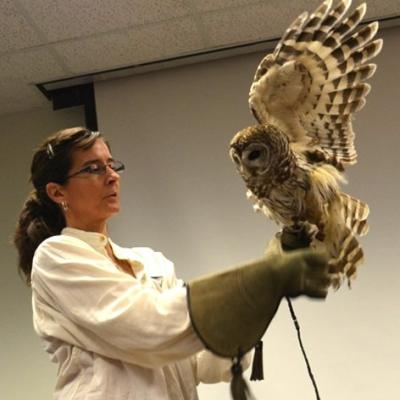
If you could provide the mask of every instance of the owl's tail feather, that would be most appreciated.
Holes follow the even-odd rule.
[[[339,197],[343,214],[344,221],[347,227],[350,228],[353,233],[362,236],[367,234],[369,229],[367,222],[367,218],[369,214],[369,209],[368,205],[360,200],[353,197],[344,193],[340,193]]]
[[[337,255],[331,264],[332,268],[332,272],[337,273],[337,279],[334,280],[334,287],[338,288],[341,284],[344,278],[347,278],[349,286],[351,282],[356,276],[357,269],[364,262],[364,253],[356,237],[349,227],[345,227],[342,232],[342,236],[338,239],[337,247],[338,251]]]
[[[344,279],[347,279],[349,286],[351,282],[356,276],[357,269],[364,262],[364,254],[357,238],[358,235],[365,235],[368,231],[367,218],[369,213],[369,209],[367,204],[359,200],[344,193],[339,193],[336,201],[332,202],[330,206],[330,216],[326,228],[328,246],[332,255],[331,266],[331,271],[337,275],[333,285],[336,289],[340,286]]]

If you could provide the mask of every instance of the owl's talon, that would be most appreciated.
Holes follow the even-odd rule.
[[[309,235],[307,227],[303,224],[298,224],[283,228],[281,238],[282,248],[287,251],[296,249],[309,247],[312,241],[312,237]]]

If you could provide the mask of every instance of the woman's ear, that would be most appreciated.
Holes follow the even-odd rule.
[[[50,182],[46,184],[46,192],[49,198],[54,202],[60,205],[64,202],[66,201],[65,193],[63,188],[60,184],[52,182]]]

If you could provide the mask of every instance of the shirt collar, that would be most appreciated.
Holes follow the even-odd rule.
[[[105,247],[108,242],[108,238],[106,235],[96,232],[90,232],[70,227],[66,227],[62,230],[61,234],[74,237],[79,239],[87,243],[95,249],[103,253],[105,252]]]
[[[95,249],[95,250],[108,257],[106,250],[107,243],[109,242],[116,257],[120,259],[124,259],[129,261],[137,277],[139,276],[144,278],[144,267],[142,263],[129,250],[121,247],[112,242],[106,235],[96,232],[91,232],[69,227],[65,227],[61,232],[61,234],[77,238],[83,241],[88,244]]]

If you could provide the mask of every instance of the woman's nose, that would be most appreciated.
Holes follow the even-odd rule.
[[[115,171],[109,166],[108,167],[107,165],[106,170],[107,183],[109,183],[120,179],[120,177],[119,173]]]

